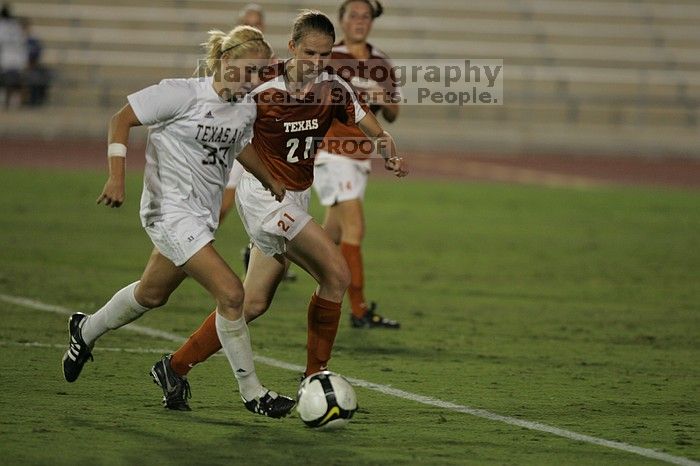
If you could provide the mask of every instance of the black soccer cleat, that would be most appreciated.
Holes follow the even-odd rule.
[[[359,318],[351,314],[350,318],[352,327],[355,328],[376,328],[399,329],[401,324],[395,320],[389,319],[380,315],[375,313],[376,303],[372,302],[363,317]]]
[[[62,360],[63,372],[65,380],[69,382],[74,382],[79,376],[85,363],[89,360],[94,360],[91,353],[91,349],[85,342],[82,337],[81,328],[81,322],[88,316],[83,313],[75,313],[70,316],[68,321],[69,327],[69,348],[65,353]]]
[[[295,401],[288,397],[276,393],[269,390],[261,397],[257,397],[249,401],[244,400],[244,404],[247,409],[252,412],[258,414],[273,418],[281,418],[287,416],[291,411],[295,405]]]
[[[186,411],[191,411],[187,400],[192,397],[189,383],[187,379],[178,375],[172,368],[170,362],[171,355],[164,355],[161,360],[155,363],[151,369],[150,374],[153,380],[163,391],[163,395],[162,403],[165,408],[173,410]]]

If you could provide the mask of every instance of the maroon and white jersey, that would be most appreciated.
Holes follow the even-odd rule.
[[[313,181],[314,157],[323,138],[335,120],[354,125],[364,118],[366,112],[362,107],[354,90],[346,81],[329,70],[321,72],[302,99],[298,99],[291,93],[286,74],[288,61],[273,65],[266,70],[263,77],[264,81],[249,94],[257,106],[257,115],[254,125],[254,135],[252,143],[261,159],[271,173],[290,190],[304,190],[310,187]]]

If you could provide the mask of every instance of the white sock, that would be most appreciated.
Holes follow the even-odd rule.
[[[238,382],[240,394],[247,402],[254,398],[263,396],[266,391],[260,382],[256,374],[253,360],[253,356],[248,328],[244,316],[237,320],[233,321],[227,319],[217,312],[216,317],[216,328],[220,341]]]
[[[82,336],[85,342],[90,346],[101,336],[107,332],[121,327],[137,319],[149,309],[142,306],[135,300],[134,291],[139,282],[137,281],[125,287],[117,292],[103,307],[83,321],[81,329]]]

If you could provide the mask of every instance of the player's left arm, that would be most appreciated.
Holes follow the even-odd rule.
[[[363,131],[365,135],[375,141],[376,148],[384,160],[386,169],[394,171],[396,177],[405,177],[408,173],[408,167],[407,163],[402,157],[398,156],[395,143],[392,136],[386,131],[382,127],[374,115],[370,112],[366,112],[365,116],[357,123],[358,127]]]

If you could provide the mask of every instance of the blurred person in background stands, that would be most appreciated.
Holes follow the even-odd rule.
[[[265,29],[263,8],[260,5],[253,3],[247,5],[243,8],[239,14],[239,25],[246,25],[257,28],[263,33]]]
[[[22,74],[28,64],[28,57],[26,39],[19,21],[12,14],[8,4],[4,4],[0,9],[0,104],[7,109],[19,108],[22,101]]]
[[[352,311],[350,321],[353,328],[386,328],[397,329],[401,326],[397,321],[386,318],[375,312],[376,306],[374,302],[368,304],[364,295],[364,275],[361,245],[365,232],[363,201],[366,186],[371,168],[371,162],[367,153],[352,148],[362,147],[359,142],[370,142],[357,126],[336,120],[327,133],[324,148],[316,156],[314,187],[321,204],[327,208],[323,227],[340,247],[351,271],[351,282],[348,292]],[[359,0],[345,0],[339,8],[339,20],[344,38],[333,47],[332,58],[333,67],[342,72],[342,76],[350,81],[373,113],[382,115],[387,122],[394,122],[398,115],[399,107],[393,99],[398,95],[399,89],[387,55],[367,42],[374,20],[382,14],[383,8],[379,1]],[[370,68],[378,66],[387,70],[384,82],[377,83],[368,77],[369,73],[356,65],[364,61]],[[357,145],[337,144],[345,139],[358,141]]]
[[[48,89],[51,79],[50,71],[41,63],[41,58],[43,51],[43,45],[39,39],[32,34],[31,29],[31,20],[23,17],[20,21],[26,40],[26,44],[28,60],[27,66],[25,70],[23,82],[26,87],[25,103],[30,106],[39,106],[45,104]]]

